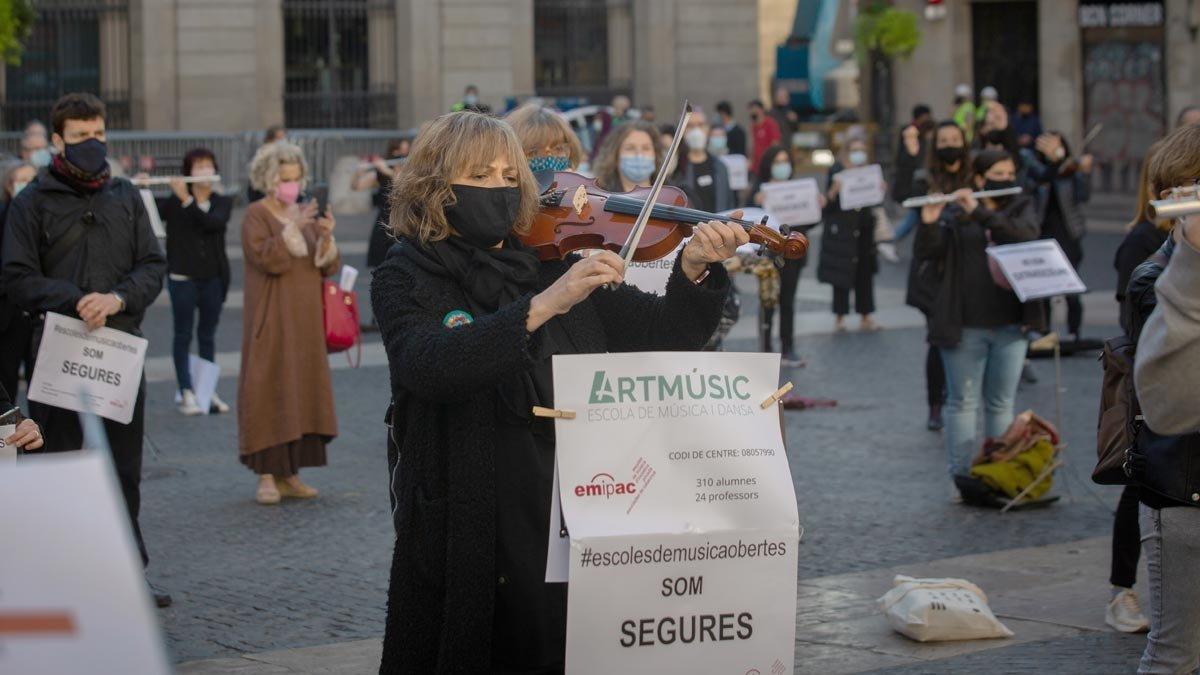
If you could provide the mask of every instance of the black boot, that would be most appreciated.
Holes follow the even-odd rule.
[[[929,407],[929,417],[927,423],[928,430],[933,431],[941,431],[944,427],[944,423],[942,415],[942,404],[936,404]]]

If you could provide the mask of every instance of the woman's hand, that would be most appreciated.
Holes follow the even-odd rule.
[[[532,298],[526,324],[527,331],[532,333],[552,317],[563,314],[585,299],[597,288],[606,284],[619,285],[623,283],[625,263],[616,253],[605,250],[593,254],[575,263],[549,287]]]
[[[921,209],[921,219],[924,224],[933,224],[937,222],[946,206],[946,202],[938,202],[924,205]],[[934,193],[928,196],[935,197],[941,197],[941,193]]]
[[[170,187],[173,193],[178,199],[181,202],[187,202],[190,197],[187,186],[182,177],[173,177],[170,181]]]
[[[4,440],[6,444],[19,448],[26,451],[39,449],[43,446],[44,442],[40,429],[34,420],[26,419],[17,425],[14,433]]]
[[[1078,165],[1078,171],[1085,174],[1089,174],[1092,172],[1094,164],[1094,157],[1090,154],[1085,154],[1079,158]]]
[[[971,214],[978,207],[979,201],[973,196],[971,188],[962,188],[952,193],[956,201],[966,214]]]
[[[316,224],[319,236],[324,237],[330,236],[336,227],[336,222],[331,207],[327,207],[323,216],[317,219]]]
[[[827,194],[829,200],[831,201],[837,197],[840,192],[841,186],[839,175],[835,174],[831,179]]]
[[[1058,163],[1065,158],[1065,151],[1063,147],[1061,138],[1054,134],[1048,133],[1044,133],[1035,140],[1035,149],[1043,154],[1051,163]]]
[[[699,279],[710,263],[721,262],[728,258],[735,256],[739,246],[749,241],[749,234],[739,225],[714,220],[696,225],[693,230],[693,236],[681,253],[681,270],[692,281]],[[740,218],[742,214],[740,210],[732,213],[732,218]]]

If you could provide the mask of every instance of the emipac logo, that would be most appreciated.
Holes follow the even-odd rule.
[[[588,484],[575,485],[574,492],[577,497],[602,497],[609,499],[615,495],[628,495],[635,494],[637,490],[636,485],[633,481],[627,482],[617,482],[612,475],[607,473],[597,473]]]

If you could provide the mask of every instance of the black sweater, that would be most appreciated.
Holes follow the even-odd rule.
[[[389,359],[398,460],[392,479],[396,535],[381,673],[488,673],[492,661],[493,605],[496,589],[495,560],[495,470],[496,384],[532,367],[545,330],[528,334],[525,328],[532,293],[466,325],[448,329],[442,322],[449,312],[469,306],[458,282],[431,274],[417,267],[400,249],[414,244],[405,240],[395,246],[373,277],[370,297]],[[685,279],[677,262],[663,298],[626,286],[614,291],[599,290],[558,319],[575,353],[700,349],[716,329],[730,283],[722,265],[712,265],[708,279],[698,286]],[[544,263],[538,288],[545,288],[567,271],[571,261]]]
[[[167,256],[169,273],[183,275],[199,280],[220,277],[228,286],[229,264],[225,249],[225,236],[232,209],[232,198],[214,193],[210,196],[210,207],[207,213],[201,209],[195,199],[186,208],[174,194],[158,200],[157,204],[167,232]]]
[[[955,203],[947,206],[936,223],[920,225],[915,246],[916,260],[939,263],[943,270],[941,282],[931,305],[929,342],[937,347],[954,348],[961,342],[962,329],[967,326],[993,326],[1035,322],[1030,312],[1034,311],[1032,303],[1023,308],[1011,291],[1002,290],[993,283],[987,264],[985,232],[989,232],[994,244],[1012,244],[1036,239],[1039,233],[1035,204],[1031,198],[1021,195],[994,212],[981,204],[968,216]]]

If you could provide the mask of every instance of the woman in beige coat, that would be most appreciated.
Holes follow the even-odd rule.
[[[337,424],[324,337],[321,281],[339,268],[340,258],[333,235],[335,221],[330,211],[318,216],[316,203],[296,204],[307,180],[307,165],[300,148],[284,141],[262,146],[251,164],[251,183],[266,196],[250,205],[243,220],[242,237],[245,265],[243,335],[238,391],[239,448],[241,462],[260,476],[255,500],[262,504],[277,504],[283,497],[312,498],[318,491],[301,482],[298,473],[301,468],[326,465],[326,444],[337,435]]]

